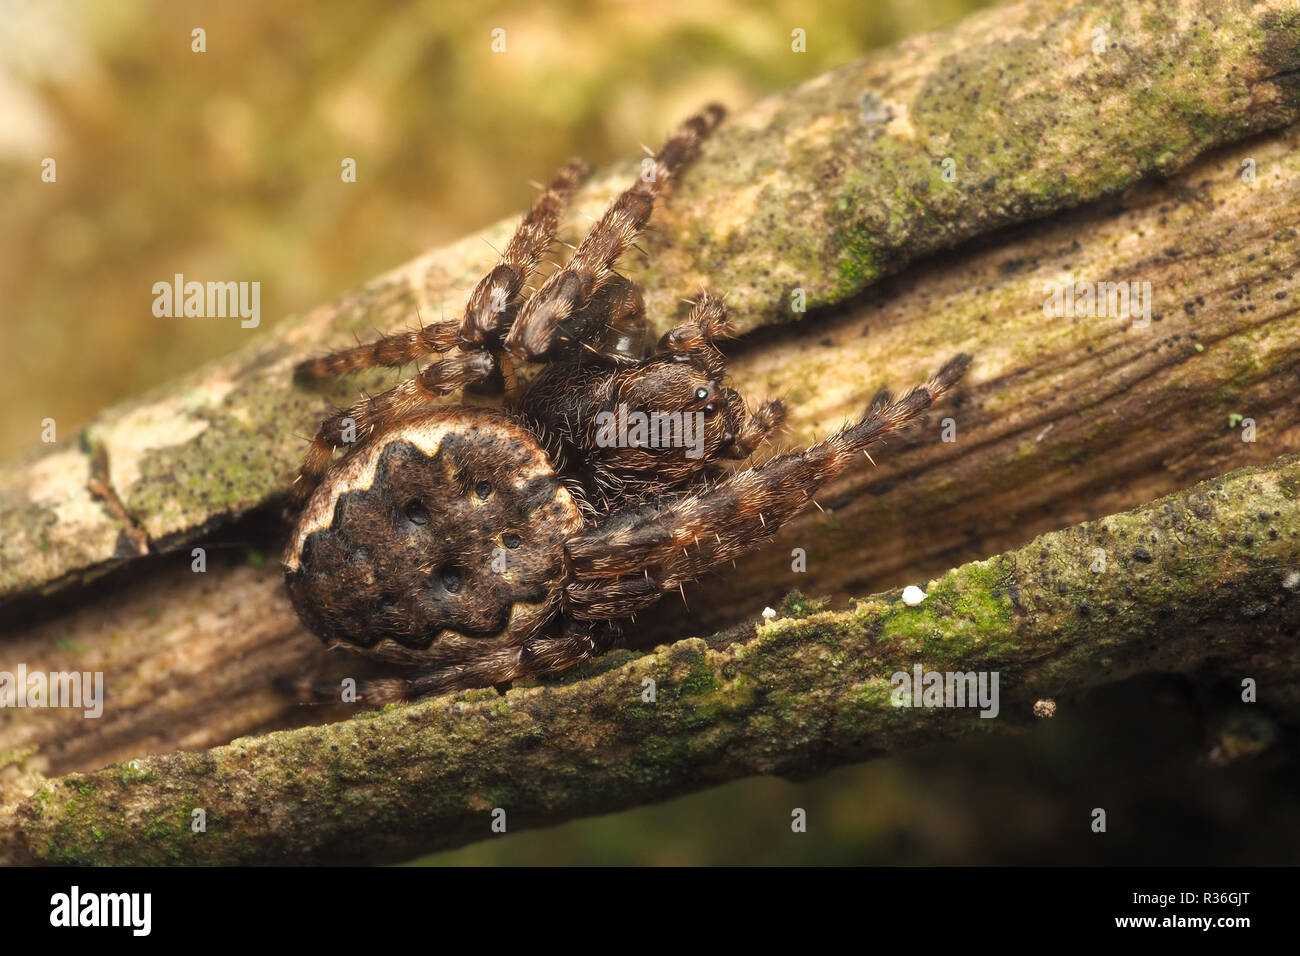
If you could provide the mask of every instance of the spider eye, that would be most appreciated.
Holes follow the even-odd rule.
[[[705,418],[711,418],[716,414],[717,408],[714,403],[710,403],[704,407],[703,411]]]
[[[695,400],[702,401],[708,398],[709,393],[707,389],[702,386],[695,391]]]

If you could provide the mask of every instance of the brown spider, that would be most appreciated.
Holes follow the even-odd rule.
[[[785,422],[783,403],[769,400],[750,412],[740,394],[725,385],[726,363],[716,343],[729,332],[721,300],[703,292],[687,320],[650,347],[641,292],[613,268],[648,223],[656,197],[677,178],[724,112],[712,105],[682,125],[655,155],[644,176],[615,200],[569,260],[525,300],[521,290],[554,238],[562,208],[587,173],[580,161],[565,166],[521,223],[499,262],[473,290],[461,321],[444,321],[305,363],[297,371],[309,379],[376,366],[397,366],[432,353],[444,353],[416,376],[325,420],[312,442],[294,489],[303,508],[284,558],[289,595],[303,623],[326,642],[410,667],[408,676],[367,682],[360,696],[374,704],[557,672],[623,643],[621,622],[727,561],[769,540],[827,480],[864,458],[867,448],[912,421],[961,377],[970,360],[958,355],[928,383],[894,402],[886,390],[875,398],[863,418],[798,453],[779,455],[753,468],[727,473],[722,462],[747,458]],[[466,386],[507,392],[504,409],[436,404],[440,397]],[[522,392],[516,385],[511,361],[547,363]],[[298,685],[305,697],[329,691]]]

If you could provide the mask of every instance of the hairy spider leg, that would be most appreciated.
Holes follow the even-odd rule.
[[[893,402],[873,401],[867,415],[801,452],[781,455],[751,469],[740,471],[704,491],[615,515],[602,526],[576,535],[565,544],[575,577],[567,592],[570,614],[579,619],[623,617],[648,606],[664,594],[771,539],[782,525],[802,509],[825,482],[846,470],[867,448],[910,424],[963,376],[971,359],[963,353],[947,363],[935,377]]]
[[[541,676],[562,671],[615,647],[620,633],[617,628],[576,626],[569,632],[534,636],[520,646],[495,648],[482,656],[421,668],[403,676],[368,678],[357,681],[356,700],[373,707],[462,689],[505,684],[524,676]],[[338,681],[297,678],[279,682],[282,690],[302,701],[322,703],[340,699]]]
[[[681,361],[696,361],[704,367],[720,383],[726,375],[725,357],[717,345],[718,340],[733,337],[733,331],[725,304],[722,299],[703,289],[685,322],[669,330],[659,341],[658,352]],[[737,424],[730,443],[722,451],[723,456],[733,459],[747,458],[785,424],[787,414],[784,402],[775,399],[762,402],[753,412],[749,411],[742,396],[735,389],[725,388],[723,394],[731,420]]]
[[[565,267],[551,276],[523,306],[504,342],[506,351],[519,361],[538,361],[548,357],[553,348],[567,340],[586,338],[601,331],[600,313],[588,310],[596,295],[617,276],[613,266],[645,228],[653,211],[655,200],[697,153],[700,143],[718,125],[726,111],[714,103],[681,125],[658,151],[635,184],[623,192],[594,225]],[[590,318],[592,327],[579,329],[571,327],[574,317]]]
[[[293,486],[293,498],[300,503],[305,501],[329,469],[335,449],[351,445],[359,446],[377,430],[421,413],[435,399],[472,384],[488,380],[498,369],[493,355],[488,351],[466,352],[456,353],[429,365],[416,376],[375,396],[358,401],[324,421],[311,442]]]
[[[511,307],[516,305],[525,283],[553,242],[563,210],[575,191],[590,174],[590,167],[583,160],[575,159],[562,168],[518,226],[499,262],[479,283],[469,298],[460,329],[460,338],[466,347],[488,347],[494,345]]]
[[[522,286],[553,239],[565,203],[590,171],[584,161],[572,160],[557,175],[518,226],[499,263],[481,280],[470,295],[463,320],[435,323],[414,332],[399,334],[299,365],[298,374],[313,377],[343,373],[377,365],[398,366],[430,352],[447,352],[459,346],[461,352],[428,365],[416,376],[372,398],[362,400],[326,420],[314,436],[292,487],[295,501],[304,502],[327,471],[337,448],[365,439],[378,428],[418,413],[429,401],[466,386],[483,383],[500,374],[508,388],[514,389],[513,369],[503,370],[485,347],[511,313]]]
[[[332,377],[372,367],[398,367],[432,353],[445,353],[457,347],[472,351],[491,344],[518,305],[519,293],[553,240],[565,205],[589,174],[590,166],[578,158],[566,164],[544,190],[518,226],[496,266],[481,279],[469,297],[462,319],[435,322],[413,331],[393,334],[371,342],[300,363],[294,373],[305,380]]]

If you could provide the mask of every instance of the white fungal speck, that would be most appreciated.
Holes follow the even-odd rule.
[[[1300,571],[1291,570],[1284,578],[1282,583],[1284,588],[1290,590],[1294,590],[1300,586]]]
[[[765,607],[762,612],[762,617],[767,621],[774,620],[777,616],[776,610],[771,607]]]
[[[902,601],[909,606],[916,606],[923,602],[928,595],[918,587],[914,585],[909,585],[902,592]]]

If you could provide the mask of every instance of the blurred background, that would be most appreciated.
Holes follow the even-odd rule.
[[[440,0],[397,2],[0,0],[0,351],[7,363],[0,380],[0,459],[36,451],[44,416],[74,430],[97,410],[223,354],[291,314],[325,302],[425,250],[522,211],[535,195],[531,186],[576,152],[597,164],[632,155],[709,99],[736,109],[907,35],[948,25],[982,3],[971,0],[789,0],[753,3],[700,0],[450,4]],[[1206,713],[1192,683],[1149,679],[1062,704],[1058,716],[1015,737],[978,739],[835,771],[811,782],[751,779],[658,806],[495,839],[421,863],[1061,863],[1294,862],[1300,855],[1295,770],[1272,760],[1272,728],[1236,725],[1237,715]],[[154,318],[152,284],[176,274],[262,281],[262,328],[242,331],[237,322]],[[1091,807],[1106,806],[1114,824],[1104,838],[1087,828]],[[791,833],[791,809],[808,811],[808,833]],[[340,182],[341,158],[356,159],[358,182]],[[791,30],[806,30],[807,53],[791,52]],[[57,182],[41,181],[45,157],[56,159]],[[192,52],[194,28],[205,30],[206,53]],[[492,30],[504,29],[505,53],[492,52]]]
[[[528,180],[545,180],[575,152],[597,164],[638,154],[711,98],[736,109],[907,34],[946,25],[976,5],[972,0],[837,0],[748,3],[700,0],[504,3],[207,0],[0,0],[0,316],[0,351],[10,362],[0,378],[0,460],[36,447],[43,416],[74,428],[99,410],[249,341],[237,322],[154,318],[152,285],[179,272],[196,277],[262,281],[263,330],[285,315],[316,306],[433,247],[523,211],[536,195]],[[357,183],[339,179],[343,156],[357,160]],[[807,31],[807,53],[791,53],[791,30]],[[56,160],[57,183],[40,179],[43,158]],[[206,31],[206,53],[191,52],[195,27]],[[505,53],[491,51],[495,29],[504,29]]]

